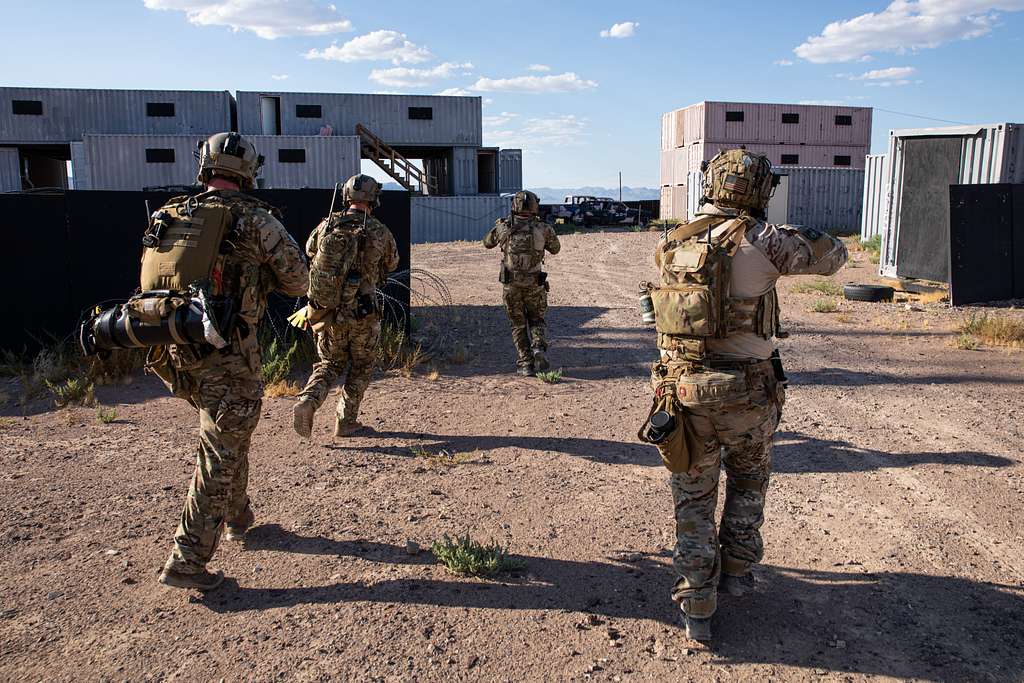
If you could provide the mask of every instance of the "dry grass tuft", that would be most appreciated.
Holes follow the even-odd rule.
[[[436,381],[440,378],[441,374],[439,370],[435,367],[433,367],[427,372],[426,379],[429,381]]]
[[[820,279],[813,282],[805,282],[799,283],[792,287],[791,291],[795,293],[806,294],[816,293],[831,296],[840,296],[844,293],[841,285],[829,279]]]
[[[835,301],[824,299],[819,299],[815,301],[810,310],[817,313],[833,313],[838,310],[838,306]]]
[[[917,297],[917,301],[923,304],[927,304],[944,302],[949,300],[949,294],[947,291],[939,290],[921,293]]]
[[[958,330],[962,335],[969,335],[981,342],[992,345],[1016,348],[1024,348],[1024,321],[1014,319],[1007,317],[985,313],[980,315],[973,315]]]
[[[96,417],[99,422],[103,424],[109,424],[114,422],[117,418],[118,414],[116,409],[100,406],[96,410]]]
[[[300,394],[302,388],[298,383],[291,381],[282,379],[265,386],[264,392],[264,396],[269,398],[296,397]]]

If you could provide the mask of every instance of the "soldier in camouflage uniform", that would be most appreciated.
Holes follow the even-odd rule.
[[[545,314],[547,309],[547,294],[549,290],[546,273],[542,272],[545,250],[553,255],[560,251],[560,243],[552,227],[538,218],[539,200],[533,192],[520,191],[512,198],[512,213],[508,219],[499,219],[483,239],[483,245],[488,249],[500,246],[503,253],[502,269],[499,279],[503,286],[503,300],[511,324],[513,339],[518,355],[517,366],[519,375],[529,376],[548,369]]]
[[[230,540],[240,539],[255,520],[247,493],[249,441],[260,417],[263,390],[257,324],[265,312],[267,295],[274,290],[291,297],[305,293],[309,273],[301,250],[276,217],[276,209],[240,192],[252,188],[262,160],[249,142],[236,133],[219,133],[201,145],[199,179],[207,191],[190,200],[181,196],[167,203],[189,201],[194,210],[206,203],[229,207],[235,224],[225,241],[231,243],[214,275],[222,292],[236,301],[239,316],[228,346],[220,350],[204,345],[170,345],[151,355],[151,367],[175,395],[185,399],[198,411],[200,436],[197,463],[169,557],[158,579],[167,586],[205,590],[218,586],[224,574],[206,571],[222,533]]]
[[[314,412],[325,402],[332,385],[342,374],[346,374],[341,397],[336,410],[335,436],[350,436],[362,429],[358,419],[359,408],[375,367],[381,330],[381,317],[376,292],[399,263],[396,241],[387,226],[372,216],[373,209],[379,205],[380,184],[368,175],[357,175],[346,181],[342,197],[348,208],[325,218],[312,233],[305,248],[311,261],[309,304],[300,319],[311,325],[315,335],[319,359],[294,409],[294,427],[296,432],[307,439],[311,436]]]
[[[766,224],[763,214],[777,182],[767,158],[738,149],[719,153],[705,169],[705,204],[694,221],[675,227],[659,244],[655,259],[662,276],[661,287],[652,289],[661,354],[652,376],[657,396],[668,400],[661,404],[676,415],[675,428],[683,430],[674,447],[659,446],[666,461],[684,456],[671,467],[677,538],[673,563],[678,578],[671,593],[683,611],[688,637],[708,641],[719,590],[738,597],[754,587],[751,566],[761,560],[763,552],[761,534],[773,436],[781,416],[785,379],[773,340],[780,325],[775,281],[787,275],[836,273],[848,258],[843,242],[817,230],[795,226]],[[720,530],[716,530],[715,515],[721,467],[727,472],[724,510]],[[693,294],[699,289],[712,302]]]

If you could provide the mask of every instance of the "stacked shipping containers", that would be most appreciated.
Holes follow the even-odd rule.
[[[781,168],[812,167],[861,169],[870,143],[871,109],[850,107],[714,102],[703,102],[662,115],[661,179],[662,217],[686,218],[693,191],[689,177],[721,150],[743,146],[752,151],[767,155],[772,164]]]

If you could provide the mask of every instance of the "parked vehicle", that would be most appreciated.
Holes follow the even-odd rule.
[[[602,225],[608,226],[615,225],[637,225],[639,221],[639,210],[627,207],[624,203],[608,198],[591,198],[576,204],[571,219],[574,224],[583,226]]]

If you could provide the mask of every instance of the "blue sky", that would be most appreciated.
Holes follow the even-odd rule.
[[[874,107],[873,152],[884,151],[888,129],[946,124],[890,111],[970,123],[1024,120],[1024,0],[950,0],[734,2],[550,2],[482,3],[469,1],[361,3],[313,0],[141,0],[5,3],[0,31],[2,86],[437,93],[448,91],[484,97],[485,144],[525,148],[524,173],[527,186],[616,185],[619,170],[627,186],[658,186],[661,112],[703,100],[839,103]]]

